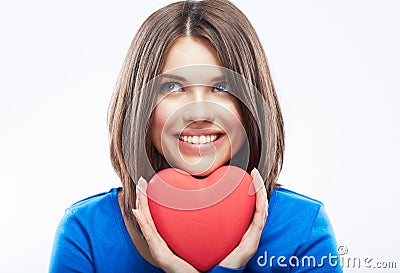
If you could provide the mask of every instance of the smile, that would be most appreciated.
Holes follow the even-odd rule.
[[[183,132],[179,135],[176,136],[177,142],[178,140],[179,149],[184,153],[198,156],[199,152],[204,153],[215,153],[217,147],[219,147],[224,140],[226,135],[224,133],[214,130],[206,132],[204,131],[200,133],[198,129],[197,132],[193,131],[187,131]]]
[[[179,138],[181,141],[190,143],[195,144],[203,144],[213,142],[218,139],[219,134],[216,134],[212,135],[204,135],[184,136],[180,135]]]

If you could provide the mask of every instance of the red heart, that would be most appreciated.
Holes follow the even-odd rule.
[[[208,176],[202,179],[195,178],[188,173],[181,170],[171,168],[162,170],[152,177],[148,185],[147,192],[150,210],[157,230],[172,250],[179,256],[201,271],[207,271],[220,262],[237,246],[248,227],[253,215],[255,204],[255,198],[252,177],[242,169],[232,166],[223,166],[218,169]]]

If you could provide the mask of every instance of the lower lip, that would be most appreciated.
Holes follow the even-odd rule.
[[[213,152],[216,150],[216,146],[221,142],[222,142],[226,135],[224,134],[220,136],[219,136],[217,140],[210,142],[202,144],[195,144],[188,142],[183,141],[178,138],[178,142],[179,148],[182,152],[187,153],[198,153],[196,154],[203,153]]]

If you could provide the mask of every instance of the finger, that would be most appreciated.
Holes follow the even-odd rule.
[[[250,224],[246,231],[242,237],[242,238],[239,244],[243,242],[243,241],[247,241],[247,239],[249,235],[249,234],[251,231],[252,229]]]
[[[135,209],[139,209],[139,196],[140,192],[137,191],[139,191],[138,186],[137,184],[135,189],[136,195],[136,204]]]
[[[138,209],[143,212],[146,205],[146,203],[148,203],[146,191],[147,191],[147,184],[146,180],[142,177],[140,177],[137,184],[136,188],[137,200],[137,209]],[[145,214],[144,216],[146,216]]]
[[[142,211],[136,209],[132,210],[135,217],[138,222],[141,229],[142,233],[145,238],[147,243],[148,243],[149,247],[153,253],[157,257],[163,256],[165,253],[166,255],[169,250],[169,249],[167,245],[163,239],[162,239],[158,233],[150,224],[147,220]]]
[[[260,228],[264,228],[265,220],[266,222],[267,210],[267,199],[262,190],[260,190],[257,194],[256,205],[256,209],[253,218],[252,225],[257,227]]]
[[[153,227],[147,221],[141,210],[133,209],[133,213],[137,220],[144,236],[149,247],[149,249],[153,258],[160,267],[164,269],[169,269],[165,272],[180,272],[197,273],[201,273],[197,270],[187,262],[174,254],[163,239]]]
[[[174,254],[170,249],[166,243],[157,231],[151,224],[141,210],[133,209],[133,213],[138,222],[142,232],[145,238],[152,256],[156,262],[161,268],[165,269],[169,269],[168,272],[180,272],[201,273],[188,263]]]
[[[264,204],[265,214],[265,218],[266,218],[268,211],[268,205],[267,192],[266,190],[264,181],[261,176],[259,172],[256,168],[254,168],[251,173],[253,180],[254,187],[256,190],[256,200],[259,200],[261,196],[264,196],[265,200]],[[257,201],[258,204],[259,201]]]
[[[142,179],[142,177],[140,177],[136,185],[135,191],[136,193],[136,207],[134,208],[139,209],[140,209],[140,199],[142,193],[143,195],[143,191],[140,187],[139,184]],[[146,193],[145,191],[144,193]]]
[[[264,182],[259,172],[255,167],[251,172],[251,175],[253,179],[253,184],[250,186],[249,191],[249,195],[253,195],[259,191],[264,185]]]
[[[260,212],[258,217],[255,215],[251,224],[243,236],[241,241],[238,246],[238,250],[236,251],[241,251],[253,253],[257,248],[258,247],[261,236],[264,226],[264,222],[263,218],[264,218]]]
[[[263,184],[261,189],[258,190],[256,194],[256,206],[255,211],[251,224],[249,228],[249,235],[246,236],[249,236],[250,234],[254,234],[257,236],[261,235],[261,233],[264,227],[266,220],[268,212],[268,206],[267,195],[266,190],[264,184]],[[257,173],[255,178],[258,179],[260,178],[256,178],[258,176]]]
[[[136,188],[136,192],[138,197],[137,199],[139,204],[139,209],[143,214],[150,226],[156,230],[156,228],[153,220],[151,214],[148,204],[147,193],[146,195],[147,189],[147,184],[146,180],[142,177],[140,177]]]
[[[146,240],[151,237],[151,236],[153,233],[151,226],[149,226],[147,221],[143,214],[140,210],[136,209],[133,209],[132,211],[141,229],[143,235],[145,236]]]
[[[249,242],[258,243],[260,237],[265,225],[266,219],[268,213],[267,211],[268,207],[267,196],[266,191],[264,186],[264,189],[262,189],[257,192],[256,199],[256,206],[255,213],[254,213],[252,221],[242,238],[241,242],[244,241],[248,243]]]
[[[259,226],[261,225],[263,227],[265,223],[267,217],[268,211],[268,203],[266,190],[264,185],[257,193],[256,196],[256,208],[255,213],[253,219],[256,225]]]
[[[251,173],[253,179],[253,183],[256,190],[257,188],[256,197],[256,208],[253,217],[252,221],[248,228],[242,237],[241,241],[236,247],[219,265],[228,265],[236,262],[237,263],[242,264],[243,261],[248,261],[254,254],[257,250],[260,240],[265,225],[267,214],[267,210],[268,206],[267,195],[266,189],[263,181],[257,169],[254,169]]]
[[[264,196],[265,200],[264,204],[265,208],[266,214],[268,213],[268,202],[267,193],[266,189],[265,184],[259,172],[255,167],[252,172],[253,175],[255,180],[256,185],[258,185],[256,198],[258,199],[256,200],[260,199],[261,196]]]

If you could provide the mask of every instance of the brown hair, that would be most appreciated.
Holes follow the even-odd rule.
[[[203,1],[183,1],[171,4],[158,10],[146,19],[133,39],[120,74],[110,105],[108,116],[110,139],[110,150],[112,165],[122,181],[124,212],[134,224],[132,211],[135,203],[135,183],[141,175],[148,180],[152,174],[146,161],[149,160],[154,173],[162,168],[163,159],[153,146],[148,135],[148,131],[151,125],[151,112],[156,103],[157,93],[143,87],[160,73],[167,51],[177,38],[187,36],[201,38],[214,47],[219,57],[221,65],[240,74],[254,85],[259,94],[247,92],[240,97],[244,103],[240,103],[245,129],[249,138],[250,156],[247,168],[248,173],[256,166],[264,178],[269,197],[277,183],[277,179],[282,167],[284,148],[284,126],[281,111],[263,48],[252,25],[241,11],[227,0],[205,0]],[[256,97],[261,95],[268,110],[263,109]],[[263,141],[267,142],[266,154],[261,153]],[[254,119],[262,121],[258,125]],[[128,133],[124,132],[128,128]]]

